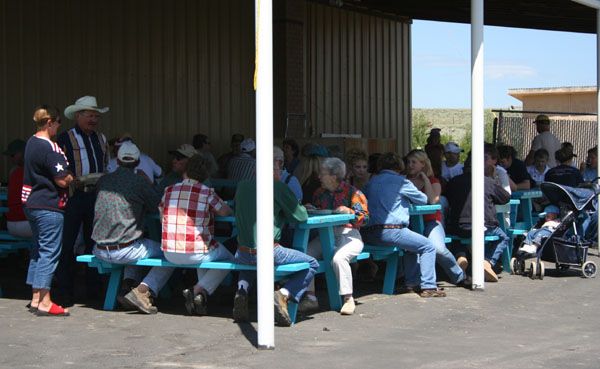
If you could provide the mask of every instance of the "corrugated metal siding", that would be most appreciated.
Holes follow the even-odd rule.
[[[73,103],[76,98],[88,94],[96,95],[101,106],[110,106],[110,111],[103,119],[100,130],[110,137],[127,131],[132,133],[142,149],[158,160],[164,167],[169,168],[167,151],[184,142],[190,142],[193,134],[203,132],[211,137],[215,154],[227,151],[230,134],[238,132],[254,136],[255,105],[252,84],[254,61],[254,2],[246,0],[133,1],[107,0],[86,1],[0,0],[0,85],[1,149],[14,137],[27,138],[33,131],[31,117],[34,106],[40,103],[55,104],[61,109]],[[5,175],[7,162],[4,157],[0,162],[0,173]],[[73,124],[63,120],[63,127],[67,128]]]
[[[306,40],[306,64],[307,114],[312,137],[316,137],[323,133],[347,133],[360,134],[368,138],[397,138],[399,152],[404,152],[409,148],[410,142],[410,24],[312,3],[308,3],[305,22]]]

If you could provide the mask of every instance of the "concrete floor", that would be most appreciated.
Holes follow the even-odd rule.
[[[182,298],[176,296],[170,301],[159,301],[159,315],[148,316],[135,313],[102,311],[96,306],[76,305],[72,310],[72,316],[64,318],[35,317],[26,310],[25,287],[7,285],[14,279],[0,272],[0,279],[6,295],[0,302],[0,368],[288,368],[600,368],[600,278],[583,279],[577,271],[557,278],[552,264],[547,264],[547,276],[543,281],[505,274],[498,284],[487,284],[484,292],[475,292],[445,284],[448,298],[424,299],[414,295],[379,295],[380,283],[362,283],[357,286],[359,304],[355,315],[344,317],[335,312],[322,311],[304,318],[291,328],[275,328],[276,349],[271,351],[256,350],[256,323],[234,324],[230,316],[232,291],[226,291],[211,300],[210,316],[192,317],[185,315]],[[595,255],[588,259],[600,262]]]

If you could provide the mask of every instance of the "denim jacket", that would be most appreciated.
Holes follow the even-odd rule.
[[[406,177],[391,170],[382,170],[379,174],[373,177],[367,184],[364,191],[368,200],[370,217],[369,225],[390,224],[408,226],[410,218],[409,211],[410,204],[427,204],[427,196],[413,185]]]

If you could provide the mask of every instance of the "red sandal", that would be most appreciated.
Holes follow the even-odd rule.
[[[38,309],[35,314],[38,316],[69,316],[70,314],[69,312],[65,310],[62,306],[57,305],[54,303],[52,303],[50,308],[49,311],[43,311]]]

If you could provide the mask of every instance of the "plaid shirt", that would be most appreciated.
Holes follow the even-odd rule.
[[[342,181],[337,189],[333,193],[321,187],[314,192],[312,204],[319,209],[329,209],[333,210],[340,206],[345,206],[353,210],[354,210],[356,218],[349,224],[345,226],[349,227],[358,228],[368,222],[368,217],[369,217],[366,197],[361,191],[347,183]]]
[[[185,179],[180,183],[175,184],[166,188],[159,207],[162,215],[162,251],[181,253],[207,253],[217,246],[217,241],[213,238],[214,230],[214,222],[213,213],[220,210],[225,204],[213,189],[193,179]]]

